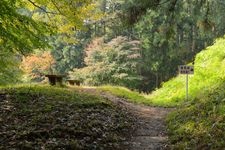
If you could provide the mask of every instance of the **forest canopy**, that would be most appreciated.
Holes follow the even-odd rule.
[[[16,51],[24,54],[38,48],[42,48],[48,44],[46,41],[46,36],[51,34],[54,29],[55,32],[58,28],[57,27],[61,26],[63,21],[65,26],[74,27],[79,27],[82,25],[84,18],[89,15],[88,12],[92,8],[89,6],[91,2],[87,0],[66,1],[44,0],[1,0],[0,5],[0,27],[1,31],[0,34],[0,38],[1,46],[9,50],[14,52]]]

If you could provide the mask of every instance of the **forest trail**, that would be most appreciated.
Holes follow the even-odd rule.
[[[125,148],[122,149],[137,150],[160,150],[167,149],[167,141],[168,139],[166,131],[165,118],[169,112],[173,109],[158,107],[154,107],[135,104],[126,101],[126,99],[120,98],[106,92],[101,92],[93,88],[84,88],[79,90],[81,91],[79,92],[83,92],[102,96],[103,97],[122,107],[124,107],[132,114],[136,117],[137,128],[135,132],[133,133],[132,133],[130,141],[126,141],[125,144],[124,142]]]

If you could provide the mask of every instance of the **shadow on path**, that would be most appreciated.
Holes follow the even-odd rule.
[[[124,143],[125,147],[130,150],[160,150],[167,149],[167,144],[168,136],[167,138],[165,119],[168,113],[172,111],[172,108],[155,107],[140,105],[131,103],[126,101],[126,99],[120,98],[106,92],[101,92],[93,88],[84,88],[79,90],[81,91],[79,92],[83,92],[91,94],[98,95],[105,98],[122,107],[124,107],[136,117],[137,128],[135,132],[131,135],[131,141],[128,141]]]

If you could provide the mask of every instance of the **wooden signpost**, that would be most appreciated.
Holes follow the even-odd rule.
[[[182,74],[186,74],[186,100],[188,100],[188,75],[190,74],[194,74],[194,66],[180,65],[179,68],[179,73]]]

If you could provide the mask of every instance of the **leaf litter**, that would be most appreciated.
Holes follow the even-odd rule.
[[[61,90],[58,90],[54,94],[54,88],[49,91],[48,87],[44,93],[46,87],[42,87],[44,90],[38,90],[34,87],[30,87],[29,92],[23,92],[28,88],[6,89],[0,91],[0,149],[122,149],[124,141],[127,141],[129,133],[133,131],[134,125],[133,126],[134,119],[127,110],[117,107],[117,106],[98,97],[81,94],[66,91],[65,89],[61,91],[61,95],[57,93]],[[78,95],[74,97],[74,93]]]

